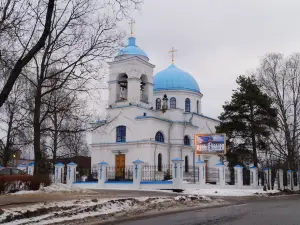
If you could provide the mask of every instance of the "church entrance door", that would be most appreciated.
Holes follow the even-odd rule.
[[[125,154],[119,154],[115,156],[115,171],[116,169],[115,173],[116,179],[123,180],[125,179]]]

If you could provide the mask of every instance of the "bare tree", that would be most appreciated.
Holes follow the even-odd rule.
[[[47,100],[58,90],[63,90],[67,93],[71,94],[75,92],[83,95],[87,95],[94,90],[95,84],[100,79],[99,75],[105,64],[105,61],[110,60],[115,54],[120,45],[120,41],[125,35],[117,30],[117,23],[120,18],[119,15],[126,15],[127,10],[130,5],[135,6],[136,2],[132,0],[115,0],[107,1],[85,0],[57,0],[53,13],[50,31],[44,48],[34,56],[34,60],[29,64],[24,75],[32,85],[34,90],[33,124],[34,138],[35,172],[38,173],[42,172],[45,161],[42,156],[41,147],[41,134],[49,129],[46,123],[48,116],[52,113],[53,107]]]
[[[24,99],[24,93],[23,93],[26,88],[26,83],[23,79],[16,82],[16,83],[9,97],[3,107],[0,119],[0,130],[6,134],[3,141],[2,140],[3,145],[3,149],[1,157],[3,165],[7,166],[10,159],[15,149],[21,150],[25,148],[28,144],[27,140],[27,136],[25,132],[26,125],[26,121],[28,116],[28,111],[23,109]]]
[[[278,112],[279,132],[272,130],[272,137],[270,140],[273,148],[273,155],[286,162],[289,169],[297,169],[297,160],[299,163],[299,156],[300,144],[299,140],[300,136],[300,54],[294,54],[286,58],[281,54],[272,53],[267,55],[262,61],[260,68],[257,69],[257,74],[262,85],[266,92],[273,100]]]
[[[8,67],[10,71],[7,80],[6,80],[0,93],[0,109],[7,99],[15,83],[23,69],[44,46],[47,38],[50,32],[53,12],[55,4],[55,0],[42,1],[44,0],[37,1],[23,0],[24,1],[12,0],[1,0],[0,7],[1,7],[0,16],[0,33],[1,41],[0,58],[4,65]],[[13,50],[2,44],[6,44],[9,43],[15,46]],[[14,43],[18,39],[19,44]],[[38,36],[40,38],[34,38]],[[13,38],[11,38],[13,33]],[[34,18],[34,20],[30,19]]]

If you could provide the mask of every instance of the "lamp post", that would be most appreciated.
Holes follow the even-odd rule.
[[[164,96],[162,100],[163,100],[163,102],[162,109],[163,113],[167,110],[168,106],[168,99],[166,94],[164,94]]]

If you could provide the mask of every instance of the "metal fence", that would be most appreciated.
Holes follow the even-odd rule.
[[[186,182],[190,183],[194,183],[199,182],[199,176],[198,178],[199,172],[199,167],[197,166],[198,167],[190,166],[188,167],[184,166],[183,176],[183,180]]]
[[[142,181],[156,181],[171,180],[172,178],[172,168],[170,164],[164,164],[160,166],[156,165],[144,165],[142,171]]]
[[[106,168],[106,172],[107,180],[113,180],[118,181],[125,180],[131,180],[132,182],[133,178],[134,167],[133,165],[129,165],[129,166],[122,167],[108,166]]]

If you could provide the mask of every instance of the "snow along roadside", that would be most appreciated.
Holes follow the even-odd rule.
[[[202,206],[213,204],[222,204],[222,201],[214,201],[209,198],[202,196],[191,196],[163,197],[152,197],[130,198],[107,200],[100,200],[96,199],[72,201],[56,202],[45,204],[38,204],[22,207],[6,209],[2,210],[0,217],[0,223],[9,225],[28,224],[72,224],[86,224],[87,221],[95,219],[99,222],[103,221],[107,221],[122,215],[130,216],[139,215],[146,212],[153,211],[159,211],[167,209],[186,206]]]

